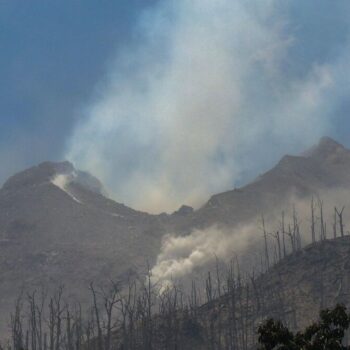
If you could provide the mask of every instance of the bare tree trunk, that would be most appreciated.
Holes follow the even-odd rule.
[[[71,322],[71,317],[68,305],[66,308],[66,327],[67,345],[67,350],[74,350],[73,343],[73,334]]]
[[[222,321],[221,302],[221,288],[222,290],[220,274],[219,261],[217,257],[216,258],[216,276],[217,292],[218,308],[218,317],[217,332],[217,336],[218,350],[221,350],[222,330]]]
[[[291,244],[292,253],[294,254],[296,250],[295,245],[295,238],[290,225],[288,225],[288,232],[286,234],[289,236]]]
[[[338,216],[339,221],[339,225],[340,229],[341,237],[344,237],[344,230],[343,217],[343,213],[345,208],[344,205],[340,211],[339,212],[337,208],[335,208],[335,210]]]
[[[281,244],[280,237],[280,233],[278,230],[276,233],[277,238],[278,250],[278,257],[280,261],[282,259]]]
[[[293,207],[293,235],[294,239],[295,249],[297,251],[301,250],[301,239],[300,230],[300,226],[297,213],[294,205]]]
[[[265,252],[266,266],[266,270],[269,270],[270,265],[269,256],[268,244],[267,237],[267,232],[266,230],[264,216],[262,215],[261,219],[263,234],[264,238]]]
[[[334,211],[333,224],[333,238],[336,239],[337,237],[337,212],[335,207]]]
[[[316,241],[315,224],[315,208],[314,197],[312,197],[311,204],[311,233],[312,243],[315,243]]]
[[[107,319],[106,324],[105,348],[105,350],[110,350],[111,344],[111,339],[113,324],[112,326],[113,312],[114,307],[115,308],[116,304],[120,302],[120,300],[118,297],[119,291],[119,287],[116,283],[112,282],[111,283],[111,289],[110,293],[103,292],[104,305]]]
[[[97,338],[98,350],[103,350],[103,336],[101,324],[100,317],[99,309],[97,299],[97,295],[92,282],[91,284],[90,282],[90,289],[92,294],[93,300],[93,308],[96,320],[97,332]]]
[[[49,326],[48,324],[49,330],[49,348],[50,350],[54,350],[55,338],[55,332],[56,316],[53,297],[50,298],[49,307]]]
[[[208,303],[212,302],[213,298],[213,291],[211,275],[210,271],[209,270],[208,275],[206,282],[206,291],[207,301]]]
[[[282,215],[281,228],[282,233],[283,247],[283,257],[285,258],[287,254],[286,250],[285,237],[285,215],[284,211],[282,211]]]
[[[318,204],[320,212],[320,217],[321,233],[321,240],[325,240],[326,238],[325,228],[323,212],[323,201],[319,199],[318,202]]]
[[[15,305],[15,310],[14,315],[11,315],[11,332],[13,349],[18,350],[23,349],[24,342],[23,341],[23,336],[22,315],[22,306],[23,308],[22,299],[22,294],[20,294],[20,295],[17,299]]]
[[[55,298],[56,318],[56,341],[55,350],[59,350],[60,349],[61,337],[62,333],[61,335],[62,329],[61,330],[62,323],[62,315],[64,311],[61,306],[61,301],[63,293],[63,287],[61,286],[58,291]]]

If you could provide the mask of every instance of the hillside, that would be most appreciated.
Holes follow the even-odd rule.
[[[325,191],[340,190],[346,195],[350,188],[350,151],[330,138],[323,138],[317,146],[299,156],[286,156],[272,169],[244,187],[212,196],[207,203],[197,210],[184,206],[172,214],[150,215],[130,208],[107,198],[102,184],[90,174],[79,171],[69,162],[58,163],[46,162],[15,175],[4,184],[0,191],[0,277],[3,282],[0,287],[0,301],[1,319],[5,320],[19,290],[44,285],[54,288],[62,284],[67,286],[70,294],[84,303],[88,297],[87,286],[92,280],[98,284],[109,279],[126,281],[128,276],[134,276],[146,266],[147,261],[152,265],[160,251],[163,235],[167,233],[188,234],[195,228],[205,228],[217,224],[224,227],[235,227],[241,223],[248,222],[258,215],[282,208],[288,198],[292,195],[302,198]],[[341,203],[330,203],[330,205],[344,205]],[[3,322],[3,330],[7,325]]]
[[[261,321],[271,317],[284,323],[294,330],[301,330],[317,319],[320,310],[333,307],[339,303],[350,307],[349,295],[350,285],[350,236],[322,241],[308,246],[295,254],[290,255],[280,261],[268,271],[260,276],[259,275],[241,276],[246,281],[240,282],[240,276],[236,274],[235,287],[222,297],[200,307],[201,318],[211,320],[213,329],[222,330],[213,332],[213,336],[221,335],[220,341],[217,337],[214,341],[217,345],[213,349],[228,349],[227,340],[233,331],[236,336],[236,346],[240,349],[250,348],[256,340],[256,330]],[[208,349],[205,344],[200,349]],[[234,323],[232,319],[234,314],[236,319]]]
[[[262,321],[271,317],[282,322],[295,331],[302,330],[308,325],[317,320],[320,310],[333,307],[338,303],[350,306],[349,296],[350,280],[350,236],[317,242],[294,254],[287,256],[262,275],[257,274],[241,275],[236,266],[223,275],[219,285],[215,275],[203,282],[204,305],[194,300],[200,299],[201,288],[197,285],[188,296],[188,303],[183,304],[180,289],[175,288],[167,291],[157,300],[161,307],[152,318],[152,337],[144,333],[149,331],[150,322],[138,323],[136,319],[133,325],[136,339],[132,346],[124,341],[131,335],[122,331],[116,334],[114,341],[118,349],[144,350],[150,348],[145,345],[146,339],[152,338],[152,349],[212,350],[223,349],[257,349],[257,328]]]
[[[54,286],[60,284],[68,286],[72,294],[84,299],[82,292],[91,280],[99,282],[110,278],[117,280],[133,274],[142,266],[146,266],[147,258],[151,262],[158,252],[163,229],[156,217],[134,210],[110,200],[99,193],[99,181],[85,174],[76,175],[76,171],[70,163],[54,163],[46,162],[11,177],[0,190],[0,277],[2,281],[0,288],[0,309],[3,316],[12,306],[13,298],[23,286],[27,287],[43,285]],[[68,180],[65,185],[62,181],[65,176]]]

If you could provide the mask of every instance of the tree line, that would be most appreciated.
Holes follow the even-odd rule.
[[[183,350],[191,349],[226,350],[248,350],[258,347],[258,331],[266,318],[271,317],[282,322],[271,325],[278,327],[282,324],[294,331],[298,329],[297,305],[298,301],[293,291],[288,289],[281,275],[275,270],[272,281],[272,272],[279,261],[298,254],[303,248],[301,227],[297,212],[294,208],[290,223],[286,224],[286,215],[282,213],[279,228],[272,232],[268,231],[263,216],[261,222],[263,237],[263,247],[261,257],[261,266],[243,274],[238,257],[223,265],[217,260],[213,271],[209,271],[202,281],[192,281],[190,288],[186,288],[176,283],[165,285],[153,282],[151,269],[147,268],[146,273],[128,281],[110,281],[104,286],[89,285],[91,303],[89,307],[72,300],[66,295],[64,287],[60,287],[52,294],[45,288],[29,291],[22,291],[16,301],[9,325],[11,335],[9,340],[2,345],[2,349],[15,350]],[[329,239],[345,236],[344,209],[334,208],[332,235],[329,234],[324,214],[323,202],[312,199],[310,207],[310,234],[312,245]],[[321,287],[320,292],[315,298],[319,298],[320,308],[325,307]]]

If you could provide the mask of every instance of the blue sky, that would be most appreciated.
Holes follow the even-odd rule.
[[[0,5],[0,143],[0,158],[3,164],[0,173],[0,182],[14,171],[46,159],[61,159],[65,141],[79,115],[80,108],[90,99],[95,86],[106,73],[106,67],[120,47],[132,37],[135,22],[141,12],[151,5],[153,1],[143,0],[93,1],[87,0],[39,1],[1,0]]]
[[[168,197],[173,198],[168,207],[172,209],[183,201],[196,204],[212,193],[240,184],[272,165],[285,153],[294,153],[315,142],[322,134],[328,134],[350,147],[349,56],[350,2],[346,0],[257,1],[220,1],[154,0],[82,0],[40,1],[0,0],[0,184],[16,171],[45,160],[71,159],[80,167],[99,175],[116,198],[146,210],[144,203],[138,203],[131,189],[138,187],[155,200],[154,210],[167,205]],[[196,97],[188,99],[183,92],[187,88]],[[305,97],[314,99],[305,106]],[[206,110],[210,116],[201,116]],[[241,61],[254,62],[243,65]],[[310,106],[315,101],[320,106]]]

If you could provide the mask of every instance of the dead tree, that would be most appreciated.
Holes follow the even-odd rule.
[[[213,301],[214,297],[213,292],[214,294],[213,289],[212,280],[210,271],[209,270],[208,275],[206,281],[206,292],[207,302],[210,303]]]
[[[70,306],[66,305],[66,349],[69,350],[74,350],[73,339],[73,330],[71,313],[70,312],[69,307]]]
[[[288,232],[287,230],[286,235],[290,238],[290,242],[292,251],[292,254],[294,254],[296,250],[295,242],[295,238],[293,233],[292,230],[290,223],[288,226]]]
[[[101,289],[106,319],[104,323],[104,328],[106,331],[104,337],[104,350],[110,350],[111,345],[111,341],[112,331],[114,327],[113,324],[113,311],[116,305],[116,304],[120,302],[119,295],[119,286],[117,283],[110,281],[111,288],[107,293],[102,287]]]
[[[333,238],[336,239],[337,237],[337,215],[336,208],[334,209],[333,224]]]
[[[137,300],[136,283],[135,281],[130,281],[129,279],[127,290],[125,293],[119,292],[120,303],[117,306],[121,315],[121,320],[122,342],[124,350],[129,350],[134,349],[135,345],[136,323],[135,325]]]
[[[85,340],[83,336],[83,326],[82,311],[82,307],[80,303],[79,302],[75,304],[74,309],[74,315],[75,313],[74,320],[75,342],[75,350],[80,350],[84,342],[84,346],[85,344]]]
[[[230,330],[229,334],[230,344],[232,349],[238,349],[238,340],[237,317],[237,287],[235,275],[235,265],[233,260],[231,260],[230,263],[226,279],[227,289],[229,297],[228,299],[229,315],[229,330]]]
[[[263,215],[262,214],[261,220],[263,235],[264,239],[265,255],[266,266],[266,270],[269,270],[270,264],[269,257],[269,253],[267,237],[267,233],[265,225],[265,220]]]
[[[282,259],[281,245],[280,238],[280,234],[278,230],[276,233],[269,233],[269,235],[273,237],[276,241],[277,245],[277,253],[276,250],[276,245],[274,248],[274,263],[276,263]]]
[[[62,316],[64,312],[64,308],[62,308],[62,306],[63,286],[60,286],[58,290],[58,291],[54,297],[55,306],[56,318],[56,335],[55,350],[59,350],[60,348],[62,332]]]
[[[198,295],[197,288],[195,280],[192,281],[190,296],[189,303],[189,308],[191,312],[195,314],[199,305],[198,302]]]
[[[12,345],[14,350],[18,350],[23,349],[24,345],[24,338],[22,320],[22,308],[23,310],[22,292],[19,297],[17,299],[15,305],[15,310],[13,315],[11,315],[11,329]]]
[[[103,338],[102,325],[100,315],[99,305],[98,304],[97,293],[92,282],[90,284],[90,290],[92,294],[93,302],[93,310],[96,322],[97,332],[97,338],[98,350],[103,350],[104,346],[103,345]]]
[[[157,294],[154,289],[152,282],[152,275],[151,270],[147,264],[147,272],[145,278],[141,282],[139,293],[137,300],[137,315],[138,319],[137,321],[140,325],[139,330],[140,328],[142,343],[144,344],[144,348],[152,350],[154,348],[153,345],[154,323],[153,316],[153,308],[155,304],[154,299],[154,295],[158,295]]]
[[[217,338],[218,350],[221,350],[222,329],[222,320],[221,303],[222,289],[220,272],[219,263],[217,256],[215,256],[216,260],[216,284],[217,294],[217,298],[219,301],[218,309],[218,313],[217,318],[218,316],[217,333]]]
[[[40,298],[38,302],[37,297],[37,291],[32,292],[27,294],[27,299],[29,306],[29,314],[30,330],[29,334],[31,338],[32,349],[35,350],[35,349],[42,350],[44,347],[44,332],[43,328],[44,316],[44,310],[46,299],[46,290],[42,287]]]
[[[294,205],[293,207],[293,237],[295,248],[296,252],[297,251],[301,250],[301,244],[300,223],[298,219],[298,216]]]
[[[219,260],[217,256],[215,254],[215,263],[216,281],[216,287],[218,294],[217,292],[217,297],[220,298],[222,294],[222,289],[221,280],[220,271]]]
[[[335,210],[338,217],[339,223],[339,225],[341,237],[344,237],[344,229],[343,218],[343,214],[345,207],[343,206],[341,210],[338,210],[336,206],[335,209]]]
[[[287,254],[286,250],[285,237],[285,215],[284,211],[282,211],[281,218],[281,228],[282,236],[283,252],[283,257],[285,258]]]
[[[311,202],[311,235],[312,243],[315,243],[316,241],[315,223],[315,208],[314,197],[312,197]]]
[[[326,229],[324,220],[323,209],[323,201],[320,199],[318,199],[318,203],[320,216],[320,229],[321,229],[320,233],[321,237],[321,241],[326,239]]]

